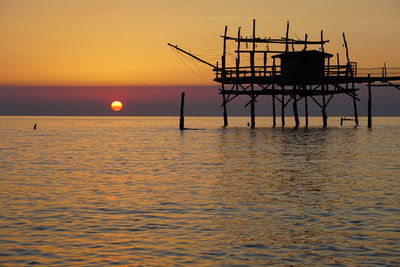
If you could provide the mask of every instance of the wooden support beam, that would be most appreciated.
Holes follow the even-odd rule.
[[[297,91],[283,89],[281,90],[276,90],[276,87],[275,90],[270,89],[256,90],[250,91],[252,90],[244,90],[246,91],[240,90],[220,90],[220,94],[241,95],[248,95],[253,94],[257,96],[260,95],[273,95],[271,94],[280,95],[293,95],[294,93],[300,95],[305,96],[311,96],[330,95],[343,94],[347,94],[351,95],[353,91],[357,91],[359,89],[341,89],[341,88],[334,90],[324,90],[326,91],[318,90],[310,90],[306,92],[305,92],[301,90],[295,90]],[[358,101],[359,100],[356,96],[356,100]]]
[[[275,95],[275,84],[272,84],[272,100],[273,116],[273,127],[276,127],[276,110]]]
[[[203,60],[200,58],[182,49],[175,45],[173,45],[169,43],[168,44],[168,45],[181,52],[197,60],[214,68],[216,68],[216,66]]]
[[[371,128],[372,126],[372,105],[371,88],[371,81],[369,81],[368,84],[368,128]],[[370,74],[368,74],[368,78],[370,78]]]
[[[305,37],[305,42],[303,50],[306,51],[307,49],[307,43],[308,35],[306,32]]]
[[[327,122],[326,105],[326,98],[324,93],[322,96],[322,109],[323,123],[323,127],[326,128],[327,126]],[[325,91],[325,85],[322,85],[322,90]]]
[[[223,105],[223,117],[224,127],[227,127],[228,125],[228,119],[227,110],[226,103],[227,105],[226,96],[225,94],[222,94],[223,102],[222,107]]]
[[[308,119],[308,100],[307,96],[304,96],[305,104],[305,127],[308,127],[309,122]],[[306,85],[304,85],[304,90],[307,90]]]
[[[289,21],[287,21],[286,33],[285,44],[285,52],[288,52],[289,50],[289,45],[288,41],[289,42],[288,38],[289,32]]]
[[[255,29],[256,25],[256,21],[257,20],[253,19],[253,35],[252,52],[250,55],[251,74],[253,78],[255,75],[255,56],[254,52],[256,48],[255,37],[256,34]],[[255,127],[255,101],[254,88],[254,84],[251,84],[251,92],[252,92],[250,96],[251,96],[251,128],[254,129]]]
[[[323,31],[322,29],[320,33],[321,39],[321,51],[324,52],[325,52],[324,49],[323,35]]]
[[[349,55],[348,46],[345,35],[345,33],[342,33],[343,37],[344,44],[346,52],[346,55],[347,63],[350,63]]]
[[[356,95],[357,94],[353,93],[353,101],[354,111],[355,123],[357,127],[359,124],[358,114],[357,105],[356,100],[357,102]]]
[[[340,60],[339,53],[335,54],[337,55],[337,76],[340,76]]]
[[[283,53],[286,51],[280,50],[271,50],[267,51],[263,50],[236,50],[235,53],[260,53],[264,54],[273,53]]]
[[[251,128],[255,128],[255,102],[254,95],[251,95]]]
[[[384,77],[387,77],[387,70],[386,63],[384,63]]]
[[[227,41],[226,37],[227,33],[227,26],[225,26],[224,34],[223,49],[223,54],[221,58],[222,66],[222,73],[221,71],[222,78],[225,78],[226,76],[226,41]]]
[[[286,42],[285,38],[276,39],[270,38],[260,38],[258,37],[253,40],[253,38],[241,38],[231,37],[227,37],[227,40],[230,40],[238,42],[238,41],[246,43],[250,43],[254,42],[259,43],[267,43],[282,44],[286,44]],[[295,45],[304,45],[305,41],[306,40],[301,40],[289,39],[288,37],[288,43],[291,43]],[[320,41],[307,41],[308,46],[309,45],[319,45],[324,42],[324,44],[329,42],[329,40],[323,40],[322,42]],[[222,37],[223,39],[223,36],[219,36]]]
[[[239,78],[240,68],[240,54],[241,53],[237,52],[236,67],[237,78],[238,76]],[[238,30],[238,39],[240,39],[241,29],[241,27],[239,27]],[[240,50],[240,46],[241,42],[239,40],[237,46],[237,51],[241,51]]]
[[[250,54],[250,60],[251,74],[253,78],[255,75],[255,53],[254,53],[256,46],[255,42],[253,41],[252,46],[252,50]],[[253,19],[253,39],[254,41],[255,39],[255,19]]]
[[[327,68],[325,69],[327,69],[326,74],[326,76],[330,76],[330,67],[331,69],[330,64],[330,57],[328,57],[327,62],[328,60],[327,64]]]
[[[293,100],[293,110],[295,122],[295,126],[297,129],[300,123],[298,114],[297,103],[297,98],[296,94],[293,94],[292,98]],[[294,85],[293,88],[293,90],[296,90],[296,85]]]
[[[285,125],[285,111],[284,113],[285,105],[285,97],[283,94],[281,97],[281,123],[283,128]],[[283,87],[282,88],[283,90]]]
[[[183,92],[181,93],[181,97],[180,114],[180,123],[179,128],[180,130],[184,130],[185,129],[184,126],[184,106],[185,96],[185,92]]]
[[[222,71],[221,75],[223,78],[226,77],[226,52],[227,30],[227,26],[225,26],[224,33],[223,49],[222,62]],[[223,115],[224,127],[227,127],[228,125],[228,118],[226,104],[227,103],[225,94],[224,93],[222,94],[223,98]],[[225,83],[221,83],[222,91],[224,91],[225,87]]]
[[[264,53],[263,62],[264,70],[263,75],[266,76],[267,76],[267,53]]]

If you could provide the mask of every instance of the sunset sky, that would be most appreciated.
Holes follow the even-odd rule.
[[[250,35],[252,19],[257,19],[257,33],[263,37],[284,37],[287,19],[291,24],[290,37],[301,38],[308,32],[309,39],[318,39],[321,28],[330,42],[325,49],[330,53],[343,52],[341,33],[345,32],[348,40],[351,60],[357,61],[359,67],[381,67],[385,61],[387,66],[400,67],[400,0],[282,0],[278,1],[260,0],[239,1],[235,0],[204,1],[162,0],[134,1],[130,0],[82,0],[78,1],[64,0],[0,0],[0,96],[12,96],[20,88],[31,88],[33,96],[38,89],[53,87],[58,93],[58,98],[66,94],[67,87],[103,87],[99,92],[106,95],[101,101],[110,101],[117,96],[103,88],[132,87],[136,89],[117,97],[134,98],[140,87],[145,88],[153,96],[162,98],[165,94],[156,92],[163,86],[192,86],[196,85],[216,87],[212,80],[213,74],[208,66],[194,63],[177,55],[166,43],[170,42],[186,48],[212,63],[219,61],[222,43],[220,36],[223,32],[224,26],[228,25],[230,35],[236,35],[237,27],[242,26],[243,35]],[[86,98],[87,90],[82,90],[82,98]],[[2,106],[0,114],[7,114]],[[22,101],[21,97],[10,101]],[[213,98],[218,96],[216,90]]]

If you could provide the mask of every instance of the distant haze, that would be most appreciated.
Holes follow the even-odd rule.
[[[6,86],[0,87],[0,115],[61,115],[104,116],[114,115],[123,116],[175,116],[179,114],[180,96],[181,91],[186,91],[185,114],[195,116],[219,116],[222,112],[220,105],[222,100],[218,92],[218,85],[212,86],[159,86],[125,87],[14,87]],[[400,90],[392,88],[377,87],[373,89],[373,115],[378,116],[400,116]],[[351,98],[345,94],[340,96],[334,96],[328,107],[328,116],[353,116],[353,106]],[[228,114],[236,116],[249,116],[250,109],[243,106],[249,101],[249,97],[243,96],[237,98],[228,104]],[[257,98],[256,109],[256,116],[272,116],[271,96],[261,96]],[[366,115],[367,105],[367,91],[364,86],[360,86],[358,107],[360,115]],[[310,115],[320,116],[322,110],[309,99]],[[124,107],[120,112],[111,111],[110,105],[115,99],[122,102]],[[299,101],[299,115],[303,115],[303,102]],[[291,115],[291,104],[286,109],[286,114]]]

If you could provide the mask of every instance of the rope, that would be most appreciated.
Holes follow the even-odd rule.
[[[201,72],[197,67],[198,62],[194,59],[190,58],[193,65],[194,66],[195,66],[198,72],[197,72],[190,66],[185,62],[189,61],[189,58],[185,56],[180,52],[176,50],[177,49],[170,48],[173,49],[174,53],[177,54],[180,61],[196,76],[204,81],[209,82],[209,80],[205,79],[204,76],[200,75]],[[197,64],[193,63],[196,62]]]

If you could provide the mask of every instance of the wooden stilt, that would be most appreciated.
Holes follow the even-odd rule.
[[[223,50],[223,54],[221,59],[222,63],[222,68],[221,75],[224,79],[226,76],[226,44],[227,30],[227,26],[225,26],[224,33]],[[223,111],[224,127],[227,127],[228,125],[228,121],[226,105],[226,97],[224,93],[223,96]],[[221,83],[222,90],[224,91],[224,83]]]
[[[180,114],[180,127],[179,125],[180,130],[184,130],[184,106],[185,96],[185,92],[183,92],[181,93],[181,97]]]
[[[251,100],[251,128],[255,128],[255,102],[254,95],[251,95],[252,99]]]
[[[256,47],[255,38],[256,38],[255,33],[256,21],[257,20],[253,19],[253,34],[252,51],[250,54],[251,74],[254,79],[255,77],[255,52],[254,52]],[[254,128],[255,126],[255,97],[253,93],[250,95],[251,97],[251,128]],[[254,90],[254,84],[252,84],[251,87],[251,91],[253,92]]]
[[[276,112],[275,97],[275,84],[273,84],[272,87],[273,92],[272,95],[272,100],[273,116],[273,127],[276,127]]]
[[[297,97],[295,93],[293,96],[293,110],[295,122],[295,126],[296,128],[298,127],[300,123],[298,115],[297,102]],[[294,84],[293,89],[294,90],[296,90],[296,86]]]
[[[343,33],[343,39],[346,52],[347,66],[348,69],[350,73],[350,75],[353,79],[354,75],[353,70],[352,70],[350,61],[349,57],[348,46],[345,35],[345,33]],[[356,126],[360,125],[359,124],[358,117],[357,105],[356,100],[356,93],[353,91],[352,96],[353,100],[354,112],[354,118]],[[352,88],[353,90],[355,89],[354,82],[352,82]]]
[[[286,126],[285,125],[285,115],[284,111],[285,107],[285,99],[284,95],[282,95],[281,100],[281,119],[282,127]]]
[[[228,125],[228,118],[226,104],[226,98],[225,94],[222,94],[223,100],[223,115],[224,127],[227,127]]]
[[[304,96],[305,104],[305,127],[308,127],[308,122],[309,124],[308,119],[308,101],[307,96]]]
[[[368,105],[368,128],[371,128],[372,126],[372,104],[371,89],[371,85],[370,74],[368,74]]]
[[[324,93],[325,89],[325,85],[322,85],[323,90],[322,99],[322,109],[323,123],[323,127],[326,128],[327,126],[327,122],[326,105],[326,97]]]
[[[357,105],[356,101],[357,101],[356,97],[356,93],[354,91],[352,94],[353,101],[354,113],[354,118],[356,126],[360,125],[359,124],[358,116]],[[353,85],[353,90],[354,88],[354,83]]]

